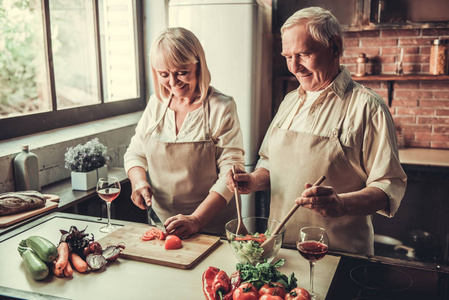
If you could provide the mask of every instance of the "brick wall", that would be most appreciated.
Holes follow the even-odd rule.
[[[406,146],[412,147],[449,149],[449,81],[440,80],[428,81],[411,80],[409,81],[398,81],[393,84],[393,95],[390,110],[398,129],[404,132]],[[360,53],[366,53],[369,60],[367,66],[368,74],[395,74],[396,64],[402,48],[404,49],[403,66],[404,74],[428,74],[431,42],[434,38],[449,39],[449,29],[429,29],[378,30],[354,32],[348,32],[344,33],[345,52],[341,62],[348,67],[351,73],[355,73],[355,61]],[[387,82],[377,81],[365,82],[361,83],[378,92],[386,101],[387,97]]]

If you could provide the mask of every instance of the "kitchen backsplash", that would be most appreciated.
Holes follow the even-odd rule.
[[[392,99],[390,110],[398,129],[403,131],[406,146],[411,147],[449,149],[449,80],[422,81],[418,80],[394,81]],[[395,74],[397,61],[400,57],[401,49],[404,48],[403,65],[404,75],[421,75],[429,73],[429,63],[431,42],[437,38],[449,40],[449,28],[429,28],[425,29],[378,30],[354,32],[346,32],[344,36],[345,50],[342,63],[350,69],[351,73],[355,72],[355,61],[359,53],[364,53],[368,56],[367,70],[368,74]],[[377,92],[387,101],[388,97],[387,82],[382,80],[361,83],[371,88]]]

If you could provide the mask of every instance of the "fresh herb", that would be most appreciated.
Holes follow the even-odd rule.
[[[284,265],[286,259],[281,259],[272,264],[266,261],[263,263],[259,263],[254,266],[248,263],[245,264],[237,263],[236,268],[240,273],[243,282],[249,282],[253,284],[258,290],[265,284],[271,282],[278,282],[284,285],[287,291],[289,291],[297,286],[297,279],[293,273],[288,277],[276,269]]]

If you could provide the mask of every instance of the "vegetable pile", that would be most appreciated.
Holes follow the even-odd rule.
[[[229,277],[224,271],[214,267],[210,267],[206,269],[202,276],[203,286],[203,292],[207,300],[216,300],[218,299],[231,300],[310,300],[311,296],[306,290],[297,286],[297,279],[293,273],[288,277],[276,269],[285,264],[285,259],[281,259],[272,264],[267,262],[259,263],[254,266],[249,263],[244,264],[238,263],[236,266],[236,271]]]
[[[35,280],[44,280],[51,272],[58,277],[72,277],[74,269],[80,273],[84,273],[103,269],[108,262],[117,260],[125,246],[121,244],[109,246],[103,250],[100,243],[96,242],[92,234],[84,233],[85,229],[80,231],[75,226],[71,226],[70,231],[60,230],[62,235],[57,246],[44,237],[38,236],[31,236],[20,242],[18,249],[23,261],[28,274]]]

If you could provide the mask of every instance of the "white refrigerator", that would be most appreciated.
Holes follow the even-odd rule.
[[[265,133],[271,120],[272,100],[272,57],[271,10],[270,1],[242,0],[170,0],[168,4],[168,27],[183,27],[192,31],[199,39],[206,53],[206,58],[212,77],[211,85],[235,99],[244,140],[245,156],[245,167],[247,172],[253,171],[258,159],[258,152]],[[242,195],[242,216],[253,216],[255,212],[255,195]]]

